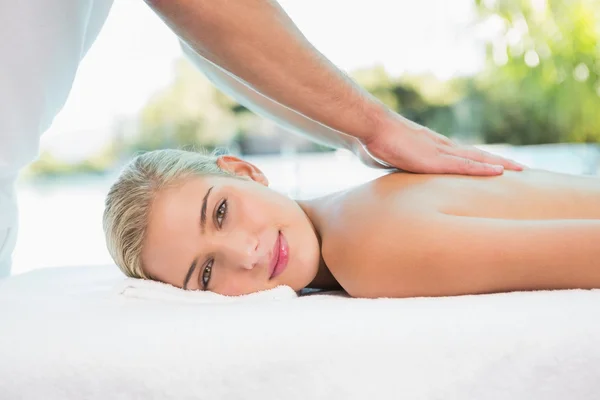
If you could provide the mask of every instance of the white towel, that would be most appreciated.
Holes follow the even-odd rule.
[[[225,303],[255,301],[276,301],[294,299],[299,296],[291,287],[282,285],[271,289],[241,296],[226,296],[207,291],[195,290],[184,290],[165,283],[141,279],[127,278],[121,284],[117,285],[117,293],[122,296],[129,298],[175,302],[198,303]]]

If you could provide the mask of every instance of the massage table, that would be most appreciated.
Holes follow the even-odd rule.
[[[234,299],[202,292],[187,292],[162,284],[125,278],[115,266],[43,268],[0,281],[0,399],[304,399],[409,399],[414,400],[519,399],[600,399],[600,290],[541,291],[438,298],[382,299],[351,299],[341,292],[317,292],[302,296],[285,287]]]

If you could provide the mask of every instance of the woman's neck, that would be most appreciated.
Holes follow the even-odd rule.
[[[328,209],[332,206],[332,201],[336,194],[313,199],[297,201],[298,204],[304,212],[310,221],[318,241],[320,250],[322,249],[322,235]],[[316,275],[311,283],[306,287],[310,288],[332,290],[342,289],[335,278],[331,273],[324,260],[320,251],[320,256],[318,270]]]

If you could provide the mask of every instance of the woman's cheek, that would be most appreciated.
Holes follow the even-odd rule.
[[[260,202],[250,201],[251,200],[243,202],[242,210],[243,216],[251,225],[255,230],[259,227],[263,227],[268,221],[267,214],[266,209],[265,211],[266,206]]]
[[[228,296],[238,296],[248,294],[257,291],[262,290],[261,288],[257,289],[250,282],[246,282],[238,277],[232,276],[225,282],[220,286],[218,293]]]

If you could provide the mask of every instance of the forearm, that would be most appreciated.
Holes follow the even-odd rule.
[[[150,5],[183,40],[199,54],[240,78],[261,93],[311,119],[366,142],[377,130],[380,123],[393,114],[384,105],[355,83],[331,63],[310,44],[276,2],[269,0],[210,1],[206,0],[146,0]]]
[[[210,79],[220,90],[236,99],[240,103],[260,116],[269,118],[292,132],[309,136],[314,141],[330,147],[348,149],[358,156],[366,165],[378,168],[388,168],[388,165],[372,157],[358,139],[331,128],[307,117],[300,113],[273,100],[250,87],[239,78],[210,61],[182,42],[182,48],[188,59]]]

